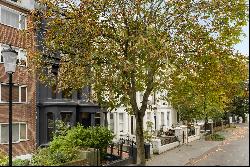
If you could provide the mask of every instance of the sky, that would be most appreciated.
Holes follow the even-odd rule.
[[[242,40],[241,43],[240,43],[234,46],[236,47],[233,47],[241,53],[249,57],[249,21],[247,25],[248,26],[243,27],[243,30],[246,35],[246,37],[243,37],[242,35],[241,40]]]

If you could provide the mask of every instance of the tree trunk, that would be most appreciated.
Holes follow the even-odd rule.
[[[137,115],[136,113],[136,138],[137,154],[137,164],[140,164],[145,166],[146,163],[145,158],[144,142],[143,129],[143,115],[144,117],[143,113],[139,112],[138,113]]]
[[[205,118],[205,134],[208,128],[208,118],[206,113]],[[205,108],[204,111],[205,113]]]
[[[214,123],[212,121],[211,126],[211,134],[215,133],[214,132],[213,127],[214,129],[213,125]]]

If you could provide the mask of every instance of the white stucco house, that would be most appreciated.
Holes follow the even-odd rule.
[[[148,104],[149,104],[144,117],[144,130],[147,130],[147,121],[151,121],[153,126],[152,125],[152,130],[159,130],[163,127],[163,131],[167,131],[168,129],[172,128],[172,125],[176,125],[177,121],[177,114],[167,101],[161,100],[160,97],[165,95],[163,93],[159,93],[151,96],[149,98]],[[116,136],[115,139],[123,138],[125,137],[134,138],[135,140],[136,126],[136,122],[135,115],[130,115],[125,111],[125,107],[120,107],[116,110],[111,111],[107,114],[108,128],[113,131],[113,132]],[[137,102],[139,105],[142,100],[142,93],[137,92]]]

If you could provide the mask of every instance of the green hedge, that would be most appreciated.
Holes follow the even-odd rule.
[[[101,151],[107,148],[107,147],[111,142],[114,136],[110,130],[109,130],[105,127],[93,127],[85,128],[82,126],[78,124],[77,126],[73,127],[63,134],[66,134],[64,135],[55,135],[49,145],[49,147],[41,149],[38,149],[36,154],[33,157],[31,163],[32,165],[49,166],[58,166],[65,163],[76,160],[80,159],[79,154],[80,150],[84,148],[96,148],[101,150],[99,151]]]
[[[210,134],[205,136],[205,140],[210,141],[220,141],[225,140],[225,137],[219,134]]]

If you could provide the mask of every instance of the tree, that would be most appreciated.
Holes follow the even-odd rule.
[[[203,53],[224,51],[239,41],[239,36],[242,32],[241,27],[246,24],[247,16],[247,7],[244,0],[207,1],[175,0],[85,0],[78,1],[69,0],[40,0],[41,7],[40,12],[47,22],[47,30],[44,41],[45,52],[36,54],[34,61],[36,65],[36,72],[40,74],[40,79],[50,81],[54,78],[53,74],[48,69],[48,73],[44,73],[44,69],[52,67],[49,61],[48,53],[59,52],[61,61],[57,80],[59,88],[75,90],[91,84],[93,92],[93,98],[97,100],[101,106],[112,110],[120,106],[125,106],[129,112],[135,115],[136,122],[137,163],[145,165],[143,130],[143,117],[148,106],[147,101],[151,93],[158,91],[163,91],[169,89],[170,77],[171,72],[177,68],[173,66],[174,62],[180,57],[184,57],[189,58],[184,54],[191,50],[195,54],[199,55],[194,61],[204,58]],[[140,102],[136,101],[136,92],[143,92],[143,100]],[[35,19],[39,21],[39,16]]]
[[[196,61],[195,66],[192,66],[193,61],[189,61],[189,62],[185,64],[185,68],[180,71],[176,70],[176,71],[172,73],[172,86],[169,90],[168,98],[172,103],[173,107],[178,111],[184,120],[192,121],[192,119],[204,119],[207,121],[208,118],[217,118],[221,117],[225,111],[229,102],[231,101],[233,97],[239,95],[243,93],[244,89],[242,89],[242,82],[246,80],[248,76],[247,69],[247,57],[238,53],[235,53],[228,51],[226,55],[222,53],[219,57],[209,54],[204,56],[204,61]],[[193,58],[193,55],[189,55],[189,60]]]
[[[245,114],[249,112],[249,88],[248,90],[249,85],[248,81],[240,84],[239,87],[241,88],[242,92],[241,94],[234,95],[230,101],[229,101],[226,109],[228,112],[242,117],[244,122],[245,122]]]

